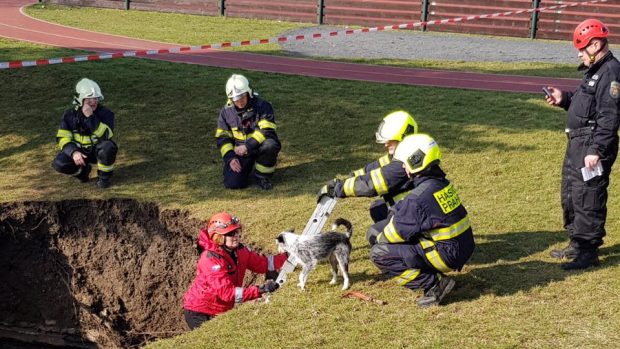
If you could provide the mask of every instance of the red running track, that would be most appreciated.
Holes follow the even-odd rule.
[[[580,80],[569,79],[476,73],[393,67],[351,63],[346,63],[217,50],[204,50],[188,53],[147,56],[153,59],[217,67],[230,68],[315,77],[412,85],[497,91],[541,93],[542,85],[551,85],[564,90],[574,90]],[[137,50],[173,48],[183,46],[173,44],[150,41],[93,32],[54,24],[28,17],[20,11],[21,7],[32,3],[32,0],[3,0],[0,4],[0,36],[16,40],[103,53],[112,53]]]

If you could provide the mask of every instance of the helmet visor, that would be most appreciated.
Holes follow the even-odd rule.
[[[381,144],[385,144],[386,143],[390,140],[389,137],[384,136],[382,132],[384,131],[385,121],[382,121],[377,130],[375,134],[376,138],[376,142]]]

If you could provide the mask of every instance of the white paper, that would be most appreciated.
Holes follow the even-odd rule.
[[[584,182],[589,180],[597,176],[599,176],[603,174],[603,169],[601,163],[601,161],[599,161],[596,166],[594,166],[591,170],[586,167],[581,168],[581,171]]]

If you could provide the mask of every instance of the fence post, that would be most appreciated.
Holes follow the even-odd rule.
[[[125,10],[129,10],[130,8],[130,0],[125,0]]]
[[[317,17],[317,23],[320,25],[322,25],[324,21],[324,0],[318,0]]]
[[[423,0],[422,3],[421,14],[421,18],[419,19],[423,22],[427,22],[428,18],[428,7],[429,5],[428,0]],[[426,31],[427,27],[426,25],[422,25],[421,28],[422,31]]]
[[[225,0],[219,0],[219,15],[221,16],[225,16]]]
[[[536,39],[537,25],[539,14],[540,13],[536,10],[540,7],[540,0],[533,0],[533,9],[531,19],[531,24],[530,39]]]

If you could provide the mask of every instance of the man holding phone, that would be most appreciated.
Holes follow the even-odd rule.
[[[620,120],[620,63],[609,50],[608,41],[609,30],[603,23],[595,19],[587,19],[577,26],[573,35],[573,43],[582,62],[579,69],[585,72],[582,82],[575,92],[562,91],[552,86],[544,87],[546,101],[550,104],[567,109],[567,126],[566,130],[568,141],[562,172],[561,199],[565,226],[570,239],[569,245],[563,249],[551,251],[550,255],[555,258],[571,260],[560,267],[566,270],[582,269],[599,265],[598,249],[603,243],[603,238],[606,234],[604,226],[607,214],[607,189],[612,166],[617,157],[619,140],[618,131]],[[585,172],[591,173],[602,169],[601,175],[586,176]]]

